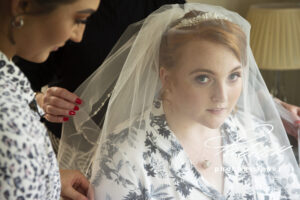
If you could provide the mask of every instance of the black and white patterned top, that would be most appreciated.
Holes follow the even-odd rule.
[[[14,199],[23,200],[33,199],[36,200],[55,200],[60,198],[60,179],[57,161],[54,153],[44,125],[40,122],[40,118],[36,104],[34,100],[34,94],[31,89],[29,81],[19,69],[0,51],[0,200],[7,200]]]
[[[175,199],[205,200],[209,199],[220,200],[289,200],[300,200],[300,187],[299,180],[288,163],[280,166],[284,170],[272,169],[270,165],[259,159],[259,155],[249,155],[242,156],[240,155],[251,151],[247,148],[248,144],[237,136],[243,134],[238,121],[233,116],[229,116],[221,127],[223,154],[224,186],[222,194],[216,190],[205,179],[193,165],[172,131],[168,127],[160,101],[155,101],[152,110],[147,113],[138,124],[139,126],[131,126],[130,131],[126,123],[120,126],[115,133],[110,134],[101,149],[101,157],[97,158],[93,166],[92,181],[95,187],[95,193],[96,199],[117,200],[121,200],[164,199],[168,200]],[[263,126],[260,130],[256,130],[256,134],[260,135],[267,131]],[[266,146],[267,141],[261,137],[256,142],[261,143]],[[249,160],[253,161],[251,166],[255,168],[255,170],[250,171]],[[254,151],[258,154],[259,144],[256,144]]]

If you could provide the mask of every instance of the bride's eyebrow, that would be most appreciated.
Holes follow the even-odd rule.
[[[205,72],[210,74],[214,74],[212,75],[216,74],[212,71],[208,69],[196,69],[194,70],[188,74],[191,75],[195,73],[201,72]],[[229,73],[233,73],[232,72],[240,69],[242,67],[240,65],[232,69]]]
[[[214,72],[208,69],[197,69],[193,70],[193,71],[189,73],[191,75],[195,73],[202,72],[210,73],[211,74],[216,74]]]
[[[241,69],[241,66],[240,65],[236,67],[230,71],[230,73],[237,70]]]

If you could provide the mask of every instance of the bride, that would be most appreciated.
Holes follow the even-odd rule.
[[[128,29],[102,67],[91,76],[79,89],[86,99],[91,99],[73,123],[64,128],[65,133],[70,133],[63,141],[71,140],[81,147],[76,150],[84,153],[82,158],[92,161],[85,164],[90,171],[96,199],[300,199],[299,169],[292,152],[278,113],[257,67],[249,45],[250,25],[239,15],[219,7],[188,3],[183,5],[171,5],[162,7],[144,20]],[[109,96],[110,100],[100,136],[99,110]],[[121,67],[123,67],[120,75],[116,83],[109,78]],[[71,157],[61,157],[62,164]],[[114,86],[112,94],[104,92]]]

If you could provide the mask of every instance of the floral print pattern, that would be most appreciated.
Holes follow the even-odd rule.
[[[105,143],[101,148],[99,159],[94,163],[93,168],[92,180],[95,187],[96,199],[121,199],[125,200],[156,199],[192,199],[239,200],[243,199],[250,200],[258,199],[260,200],[273,199],[275,200],[300,199],[300,189],[299,180],[291,173],[279,173],[275,170],[267,171],[267,164],[255,156],[251,156],[245,140],[238,136],[243,134],[242,127],[234,116],[229,116],[221,127],[222,145],[228,147],[235,144],[243,144],[232,150],[225,148],[223,152],[224,188],[222,194],[213,188],[203,177],[193,165],[172,131],[169,129],[160,101],[155,101],[152,110],[145,114],[140,124],[143,124],[143,129],[136,126],[125,127],[120,131],[110,134]],[[250,160],[254,162],[258,170],[254,172],[250,171],[249,166]],[[284,185],[278,180],[289,176],[289,181]],[[261,129],[256,130],[257,134],[262,134],[267,130]],[[268,140],[261,138],[257,139],[265,145]]]
[[[0,200],[7,200],[13,199],[24,200],[28,200],[32,199],[39,200],[54,200],[60,198],[60,180],[58,167],[52,147],[45,128],[40,121],[41,109],[37,105],[34,99],[34,94],[27,79],[24,75],[12,62],[8,60],[4,54],[0,52]]]

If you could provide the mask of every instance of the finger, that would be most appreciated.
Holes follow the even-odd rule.
[[[89,189],[90,184],[89,182],[84,175],[79,172],[78,171],[79,186],[82,190],[83,188],[84,194],[87,194]]]
[[[297,134],[298,136],[298,132],[300,128],[300,120],[297,120],[294,122],[297,128]]]
[[[72,199],[75,200],[88,200],[88,198],[74,189],[74,188],[70,186],[71,187],[69,187],[65,189],[63,197],[66,198]]]
[[[297,130],[295,126],[289,122],[285,120],[282,120],[284,127],[287,133],[297,139]]]
[[[71,199],[66,197],[62,197],[63,200],[73,200]]]
[[[95,199],[94,194],[94,189],[92,185],[90,185],[87,195],[88,199],[90,200],[94,200]]]
[[[84,189],[79,186],[80,187],[76,187],[75,190],[84,195],[88,194],[87,193]]]
[[[55,107],[51,105],[47,105],[43,106],[44,111],[48,114],[52,115],[61,116],[66,116],[64,117],[75,115],[76,113],[75,111],[71,110],[63,109],[56,107]]]
[[[45,106],[50,105],[61,109],[70,110],[74,110],[72,109],[76,110],[76,106],[78,108],[77,110],[79,109],[77,105],[73,103],[65,100],[61,98],[54,96],[45,96],[44,99],[43,109],[45,110]]]
[[[82,101],[81,100],[76,94],[72,93],[69,91],[63,88],[57,87],[52,87],[48,89],[46,94],[49,94],[51,96],[55,96],[66,100],[67,101],[78,104],[81,104]]]
[[[69,120],[69,117],[59,116],[48,114],[46,114],[43,116],[46,120],[47,118],[47,121],[55,123],[60,123],[65,122]]]

